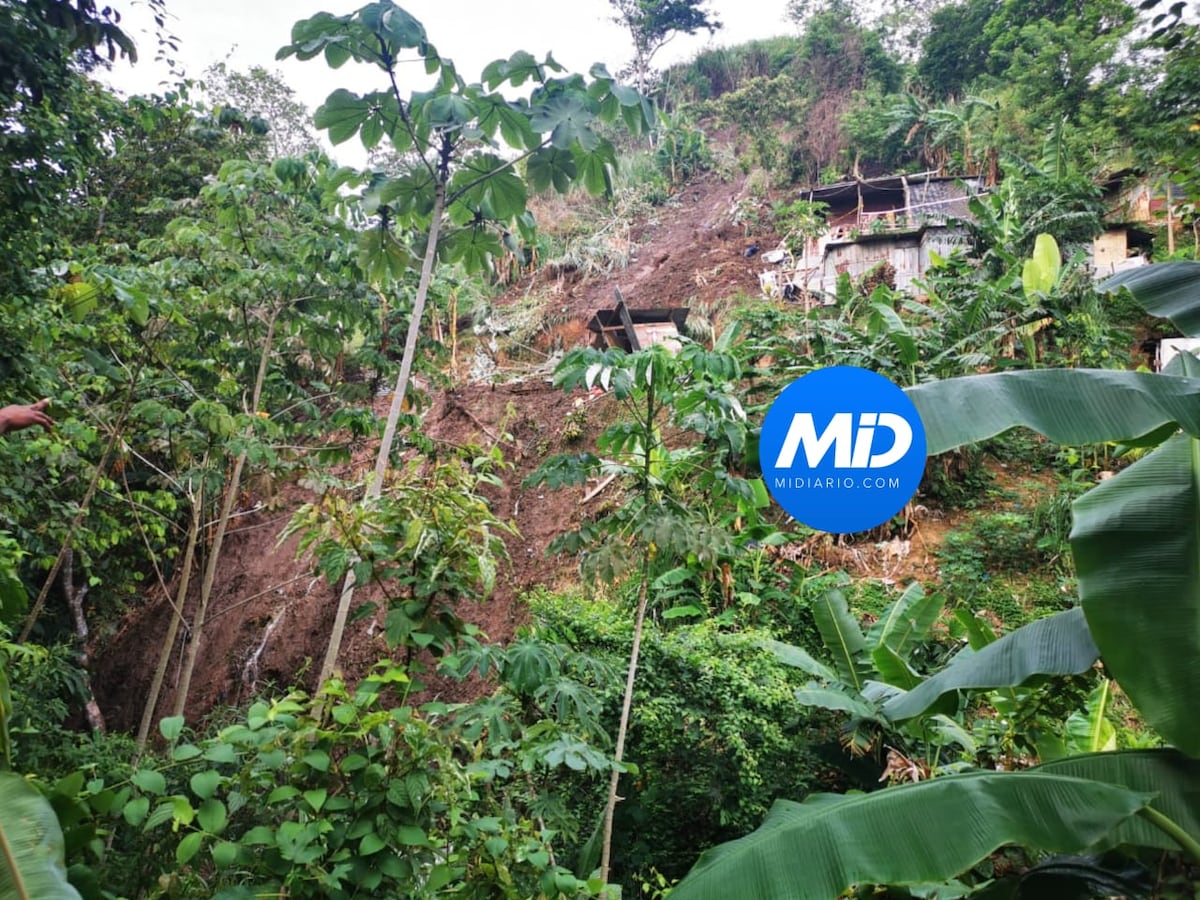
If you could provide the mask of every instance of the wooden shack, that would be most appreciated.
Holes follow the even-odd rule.
[[[634,352],[655,344],[663,344],[674,351],[681,347],[680,339],[689,310],[683,307],[665,308],[629,309],[623,300],[619,300],[614,308],[597,311],[588,323],[588,329],[594,334],[593,343],[598,348],[620,347],[628,352]]]

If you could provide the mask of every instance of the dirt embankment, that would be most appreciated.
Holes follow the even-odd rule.
[[[296,559],[297,537],[278,543],[278,537],[294,510],[311,498],[300,486],[288,484],[271,503],[238,515],[227,534],[187,705],[189,717],[204,715],[217,707],[242,703],[265,684],[312,686],[328,642],[338,598],[337,589],[314,571],[310,559]],[[494,640],[507,641],[525,617],[519,596],[534,585],[574,577],[572,560],[547,556],[546,548],[555,535],[579,521],[581,492],[525,489],[521,483],[547,455],[572,449],[561,434],[574,400],[539,377],[518,384],[469,386],[439,396],[426,416],[428,436],[454,445],[499,443],[511,468],[502,488],[485,490],[496,516],[516,523],[520,535],[505,539],[510,562],[502,567],[493,596],[482,602],[464,599],[459,612]],[[160,593],[129,614],[119,632],[94,651],[95,691],[111,728],[136,729],[173,608]],[[386,653],[378,615],[349,625],[340,659],[347,677],[358,677]],[[169,715],[174,706],[182,659],[191,636],[183,628],[172,655],[156,716]],[[186,621],[192,620],[200,591],[197,577],[184,611]],[[453,686],[444,685],[445,699],[455,699]]]

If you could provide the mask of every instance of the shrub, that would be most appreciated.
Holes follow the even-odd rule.
[[[800,797],[814,789],[829,789],[828,777],[810,748],[828,739],[835,729],[823,715],[799,708],[793,696],[806,677],[780,664],[759,646],[764,632],[723,633],[712,621],[666,630],[650,621],[639,667],[627,757],[638,769],[622,783],[613,856],[619,866],[618,877],[628,886],[652,876],[652,868],[671,879],[681,876],[705,847],[745,833],[757,825],[776,796]],[[544,638],[611,661],[616,672],[624,670],[632,634],[632,617],[622,606],[595,599],[539,593],[530,598],[537,629]],[[622,684],[607,684],[608,717],[615,723]],[[603,801],[598,787],[589,801],[598,812]]]

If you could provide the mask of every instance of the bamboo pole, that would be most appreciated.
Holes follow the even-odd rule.
[[[220,558],[224,537],[240,487],[240,479],[248,454],[244,449],[237,458],[225,492],[214,538],[208,557],[201,587],[201,596],[193,623],[191,637],[184,663],[173,714],[177,716],[184,715],[193,671],[202,641],[204,623]],[[258,409],[271,355],[277,318],[282,307],[278,307],[272,311],[262,349],[250,409],[246,411],[252,415]],[[247,438],[252,430],[253,425],[248,425],[246,431]]]

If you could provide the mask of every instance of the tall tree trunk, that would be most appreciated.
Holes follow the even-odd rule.
[[[636,672],[640,651],[647,602],[650,558],[649,549],[644,555],[632,647],[614,756],[616,763],[622,762],[631,711]],[[614,770],[611,774],[604,820],[600,878],[607,885],[610,869],[613,828],[616,804],[621,799],[618,795],[620,773]]]
[[[376,463],[373,480],[367,486],[366,501],[374,500],[380,495],[397,429],[399,417],[411,375],[421,323],[436,260],[438,240],[446,198],[444,181],[439,180],[436,188],[429,235],[400,369]],[[333,675],[356,585],[356,581],[352,565],[345,575],[326,654],[319,674],[318,691]]]
[[[1166,224],[1168,248],[1168,255],[1174,255],[1176,249],[1175,234],[1175,227],[1172,204],[1171,176],[1169,172],[1165,181],[1166,202]]]
[[[146,700],[136,740],[139,749],[145,746],[158,702],[173,646],[176,639],[190,582],[196,547],[201,529],[204,498],[203,480],[200,489],[192,498],[192,521],[190,526],[180,579],[169,625],[161,647],[158,662]],[[168,595],[165,600],[170,603]]]
[[[62,589],[74,620],[76,633],[80,643],[80,648],[77,660],[83,674],[83,686],[85,698],[85,712],[89,725],[94,732],[105,733],[106,728],[103,716],[91,687],[87,644],[89,633],[83,609],[83,602],[89,589],[86,584],[76,589],[74,582],[73,571],[74,553],[68,549],[62,567]]]
[[[191,637],[183,667],[173,715],[184,715],[192,674],[202,641],[204,624],[228,523],[239,491],[241,474],[248,455],[244,450],[237,458],[225,492],[215,534],[208,558],[201,587],[201,595],[191,631]],[[276,322],[283,306],[279,306],[272,311],[262,349],[250,407],[246,412],[252,414],[258,410],[272,349]],[[246,437],[250,435],[252,426],[247,426]]]
[[[625,744],[631,712],[636,673],[640,652],[647,601],[651,559],[651,548],[647,546],[643,555],[642,566],[632,645],[614,755],[615,763],[623,762]],[[655,446],[655,419],[658,413],[656,402],[656,385],[652,377],[648,386],[645,425],[646,436],[639,488],[646,499],[650,497],[652,463]],[[611,774],[604,822],[600,874],[601,881],[607,885],[610,871],[613,826],[616,805],[619,801],[618,792],[620,773],[615,769]],[[607,887],[602,897],[608,898]]]

